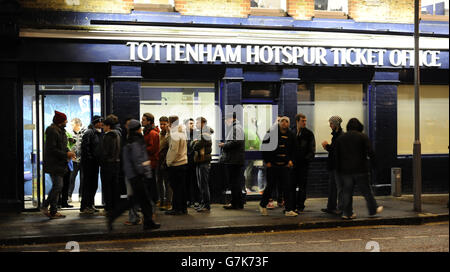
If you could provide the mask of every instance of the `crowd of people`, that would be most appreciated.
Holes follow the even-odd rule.
[[[158,207],[164,214],[174,216],[187,214],[190,206],[198,212],[209,212],[211,208],[209,177],[214,129],[208,126],[206,118],[188,119],[182,123],[177,116],[160,116],[158,128],[155,123],[155,117],[150,113],[144,113],[141,121],[130,118],[125,120],[123,131],[117,116],[111,114],[104,119],[100,116],[94,116],[88,128],[84,129],[79,118],[72,119],[72,133],[66,131],[67,119],[66,114],[55,111],[53,122],[45,131],[44,158],[44,171],[51,176],[52,188],[41,208],[42,213],[53,219],[66,217],[57,210],[61,207],[70,207],[76,175],[80,174],[80,214],[101,214],[107,217],[108,227],[111,231],[113,223],[124,211],[129,210],[126,225],[143,224],[144,229],[155,229],[161,226],[155,222],[155,212]],[[277,197],[279,206],[283,206],[285,216],[295,216],[304,211],[307,194],[308,169],[315,156],[316,143],[314,133],[308,129],[306,116],[300,113],[295,116],[295,126],[293,130],[288,116],[280,116],[266,134],[261,146],[267,181],[259,206],[260,215],[267,216],[275,190],[279,187]],[[349,119],[345,134],[341,126],[342,120],[339,116],[332,116],[329,120],[332,137],[331,144],[324,140],[321,145],[328,152],[329,192],[327,207],[321,211],[350,219],[356,218],[351,205],[355,184],[364,196],[371,216],[379,213],[384,209],[376,203],[369,182],[369,159],[374,163],[374,152],[359,120],[355,118]],[[239,210],[244,208],[245,200],[242,193],[245,157],[244,131],[234,112],[225,116],[225,140],[218,144],[221,150],[219,163],[223,165],[226,183],[231,191],[231,201],[224,209]],[[94,203],[100,173],[104,211],[97,210]],[[125,182],[128,201],[121,201],[121,175]],[[142,221],[139,210],[144,214]]]

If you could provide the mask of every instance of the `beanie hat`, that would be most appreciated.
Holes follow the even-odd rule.
[[[91,121],[92,125],[94,125],[98,123],[103,121],[103,117],[96,115],[94,117],[93,115],[92,123]]]
[[[67,120],[67,116],[63,113],[55,110],[55,114],[53,118],[53,123],[56,124],[60,124]]]
[[[141,124],[138,120],[134,119],[131,119],[128,124],[128,129],[131,131],[135,131],[139,129],[140,127],[141,129]]]
[[[290,122],[290,121],[289,117],[285,116],[281,116],[283,117],[280,117],[279,122],[283,121],[284,120],[288,122],[289,124]]]
[[[331,118],[330,116],[329,122],[330,122],[335,125],[335,126],[340,127],[340,126],[342,122],[342,118],[338,116],[332,116]]]

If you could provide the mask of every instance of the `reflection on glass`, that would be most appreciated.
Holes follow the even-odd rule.
[[[421,12],[422,14],[433,15],[444,15],[448,16],[449,14],[449,0],[422,0],[421,3]]]
[[[221,124],[222,120],[216,99],[216,93],[214,83],[142,83],[140,93],[140,116],[147,112],[153,114],[155,118],[155,124],[159,127],[159,117],[164,116],[177,115],[181,123],[190,118],[196,119],[198,117],[203,117],[207,119],[207,125],[214,129],[215,133],[212,136],[213,145],[212,150],[213,155],[219,153],[218,140],[220,136]]]
[[[256,151],[260,150],[260,147],[265,135],[270,128],[273,122],[272,105],[268,104],[245,104],[243,112],[244,117],[244,121],[243,128],[244,126],[245,144],[245,151]]]

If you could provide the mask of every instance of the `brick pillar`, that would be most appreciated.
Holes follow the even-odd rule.
[[[18,84],[18,65],[13,63],[2,63],[0,66],[0,88],[2,91],[2,98],[0,104],[1,114],[8,119],[3,123],[2,127],[4,132],[2,138],[3,145],[1,154],[2,168],[6,170],[2,172],[2,176],[0,179],[0,211],[11,212],[19,212],[23,209],[24,179],[23,140],[22,113],[22,100],[21,89]]]
[[[371,102],[369,106],[372,108],[370,112],[370,122],[369,126],[373,128],[370,134],[373,143],[373,147],[376,153],[377,163],[377,168],[373,180],[375,184],[385,184],[390,183],[390,168],[395,166],[397,150],[397,90],[399,82],[399,72],[375,72],[374,77],[369,88],[370,88]]]
[[[121,123],[129,116],[138,120],[140,120],[140,82],[142,77],[141,74],[141,66],[129,66],[111,65],[111,76],[109,77],[110,83],[110,92],[109,101],[105,102],[110,104],[106,107],[111,109],[109,113],[115,114],[119,119]]]
[[[284,68],[280,79],[281,81],[281,87],[279,96],[278,107],[278,114],[288,116],[290,119],[290,126],[295,128],[295,116],[297,113],[297,83],[299,79],[297,74],[299,73],[298,69]]]

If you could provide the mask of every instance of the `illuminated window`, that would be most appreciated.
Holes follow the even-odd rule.
[[[316,153],[327,153],[323,148],[321,144],[325,140],[330,143],[332,136],[328,121],[330,117],[336,115],[340,116],[343,120],[341,125],[344,130],[349,119],[353,118],[357,118],[364,124],[365,133],[367,133],[367,104],[366,93],[362,84],[319,84],[311,85],[299,84],[297,94],[297,112],[305,114],[307,118],[307,127],[314,132],[316,143]]]
[[[316,11],[340,11],[346,13],[348,12],[348,0],[315,0],[314,3],[314,7]]]
[[[426,15],[443,15],[448,16],[449,14],[449,0],[422,0],[421,3],[421,14]]]
[[[422,154],[448,154],[449,136],[449,85],[440,85],[432,86],[420,85],[420,137]],[[414,85],[401,85],[398,87],[397,130],[398,133],[397,142],[398,155],[412,155],[415,132],[414,134]]]

